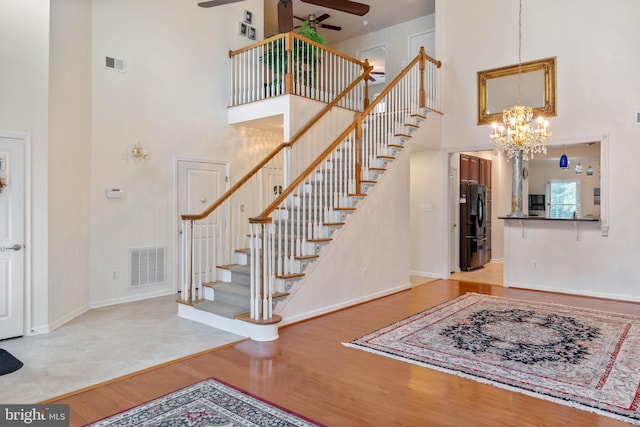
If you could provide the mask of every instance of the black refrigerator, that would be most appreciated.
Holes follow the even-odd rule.
[[[481,184],[463,183],[460,189],[460,270],[467,271],[482,267],[488,262],[489,257],[488,234],[488,197],[487,187]]]

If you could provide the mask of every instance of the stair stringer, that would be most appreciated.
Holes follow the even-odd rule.
[[[350,215],[344,227],[335,234],[332,242],[321,251],[319,259],[306,271],[304,279],[294,285],[288,298],[275,307],[274,312],[282,317],[281,326],[313,317],[410,288],[409,277],[410,240],[409,231],[410,220],[409,177],[409,147],[405,147],[369,191],[366,198],[358,204],[357,210]]]

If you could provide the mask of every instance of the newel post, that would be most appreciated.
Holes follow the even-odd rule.
[[[370,78],[370,74],[373,68],[374,67],[369,64],[368,58],[364,60],[365,65],[364,70],[364,78],[365,86],[364,91],[363,110],[367,108],[368,107],[370,103],[369,96],[369,87],[368,89]]]
[[[362,128],[362,114],[356,111],[354,119],[356,123],[355,134],[355,172],[355,194],[362,194],[361,189],[361,154]]]
[[[419,53],[419,61],[420,79],[419,98],[420,108],[426,108],[426,98],[425,79],[426,59],[426,55],[424,47],[421,47]]]
[[[285,41],[286,63],[285,86],[285,93],[290,94],[294,93],[293,82],[293,33],[289,32],[286,36]]]
[[[189,254],[188,258],[189,268],[189,280],[188,299],[189,303],[193,301],[193,293],[194,285],[193,280],[194,258],[194,220],[190,220],[188,233],[189,235],[188,239],[189,241]]]

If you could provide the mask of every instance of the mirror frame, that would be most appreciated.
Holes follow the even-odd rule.
[[[521,73],[533,72],[540,70],[544,70],[544,106],[534,108],[534,116],[556,117],[556,57],[542,59],[527,62],[521,64]],[[478,125],[485,124],[489,124],[502,121],[503,112],[493,113],[486,113],[487,104],[487,80],[499,78],[518,74],[519,70],[519,64],[513,64],[508,66],[477,72],[478,90]]]

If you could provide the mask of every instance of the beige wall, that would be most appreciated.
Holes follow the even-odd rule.
[[[57,0],[51,3],[49,114],[49,177],[48,182],[49,204],[49,318],[52,329],[87,309],[89,302],[89,264],[90,248],[89,223],[91,168],[91,2],[83,0]]]
[[[163,2],[160,8],[155,0],[93,0],[92,70],[91,203],[91,232],[90,300],[92,305],[103,305],[172,292],[176,289],[175,278],[176,237],[175,176],[174,166],[177,158],[230,161],[232,181],[240,177],[280,140],[274,134],[227,124],[228,51],[249,44],[250,40],[238,34],[237,28],[245,10],[251,10],[258,30],[258,38],[262,38],[263,4],[258,0],[253,0],[207,9],[197,7],[193,2],[175,1]],[[129,248],[163,246],[167,248],[166,283],[132,290],[128,286]],[[104,68],[105,55],[126,60],[126,73],[119,73]],[[135,162],[129,154],[130,147],[138,142],[150,152],[148,162]],[[123,188],[126,194],[124,199],[110,200],[104,196],[107,187]]]
[[[32,297],[27,312],[31,310],[33,314],[27,321],[27,327],[36,332],[46,331],[48,326],[48,280],[47,276],[48,250],[47,244],[48,236],[47,212],[48,148],[49,32],[49,0],[4,0],[0,8],[0,107],[0,130],[30,134],[31,140],[30,179],[31,189],[31,228],[32,242],[24,242],[31,245],[32,264],[26,274],[31,287],[26,293]]]
[[[505,236],[505,269],[510,270],[509,283],[530,287],[553,287],[562,291],[639,300],[635,254],[631,251],[640,237],[640,226],[635,215],[640,209],[640,199],[629,195],[640,194],[640,182],[634,178],[636,161],[640,154],[640,127],[634,120],[640,105],[636,94],[640,93],[640,81],[636,76],[640,61],[635,42],[640,36],[637,18],[640,14],[640,3],[634,0],[620,0],[603,5],[594,0],[538,1],[524,3],[522,61],[557,56],[557,117],[550,118],[553,145],[594,141],[608,135],[608,154],[603,159],[603,170],[609,170],[608,180],[603,181],[603,210],[607,209],[609,229],[608,237],[602,236],[599,229],[590,231],[577,241],[573,225],[566,223],[567,233],[555,233],[555,228],[535,228],[539,236],[548,232],[549,238],[524,237],[519,227],[513,227],[513,236]],[[436,8],[442,27],[437,36],[441,38],[444,75],[443,94],[443,146],[450,151],[490,148],[489,126],[477,126],[476,71],[517,63],[518,3],[507,0],[475,1],[471,0],[447,1],[438,0]],[[605,204],[605,191],[610,204]],[[538,261],[536,271],[533,265],[534,260]]]

